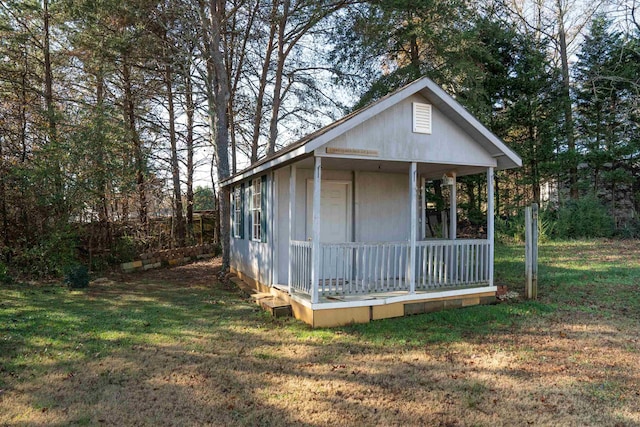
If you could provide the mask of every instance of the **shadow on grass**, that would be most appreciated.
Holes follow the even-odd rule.
[[[566,292],[545,294],[542,302],[524,302],[474,307],[316,331],[297,321],[270,318],[235,292],[216,284],[194,283],[177,271],[175,281],[160,284],[141,275],[125,283],[72,293],[61,287],[32,288],[17,286],[1,290],[0,388],[19,388],[40,378],[54,377],[28,389],[26,404],[36,418],[24,424],[100,424],[123,425],[139,424],[292,425],[312,426],[346,424],[425,425],[490,424],[514,411],[519,422],[552,423],[560,414],[580,425],[594,420],[603,425],[634,423],[614,413],[615,406],[593,413],[593,419],[580,418],[595,398],[611,404],[624,390],[625,372],[595,371],[584,385],[558,384],[546,391],[542,405],[536,388],[526,383],[555,373],[538,371],[534,362],[512,366],[498,362],[480,366],[471,355],[456,351],[457,345],[483,346],[489,357],[509,350],[560,360],[560,350],[547,342],[551,331],[529,327],[553,316],[557,297],[573,293],[565,284]],[[555,268],[547,271],[578,287],[579,270]],[[522,381],[525,397],[502,407],[495,404],[515,394],[509,381]],[[567,336],[597,349],[603,335]],[[576,413],[560,410],[563,397],[578,394]],[[605,345],[613,348],[629,345],[615,340]],[[487,378],[504,378],[504,384]]]
[[[479,340],[488,334],[509,330],[519,325],[527,317],[536,316],[553,311],[551,307],[536,301],[516,303],[508,303],[486,306],[476,306],[392,319],[385,319],[368,324],[356,325],[342,328],[345,332],[354,334],[369,342],[380,345],[420,345],[426,343],[444,343],[457,342],[470,339]]]

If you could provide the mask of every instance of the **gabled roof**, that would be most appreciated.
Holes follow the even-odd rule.
[[[371,104],[353,112],[305,137],[258,161],[241,171],[221,182],[223,186],[229,185],[278,166],[309,155],[315,150],[325,144],[407,98],[415,94],[420,94],[429,99],[435,107],[467,133],[489,153],[492,157],[496,158],[498,169],[507,169],[522,166],[522,161],[518,155],[482,124],[451,96],[442,89],[429,78],[423,77],[391,93]]]

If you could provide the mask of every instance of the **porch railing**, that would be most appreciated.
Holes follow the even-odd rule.
[[[417,253],[416,268],[416,289],[425,289],[425,290],[457,286],[462,287],[489,283],[489,271],[490,267],[489,256],[491,247],[489,240],[467,240],[433,240],[416,242]]]
[[[406,242],[354,242],[350,243],[320,243],[320,261],[317,286],[319,296],[342,296],[410,290],[410,244]],[[416,257],[414,274],[416,290],[433,290],[443,288],[458,288],[478,285],[489,284],[490,270],[490,254],[491,246],[489,240],[431,240],[416,242]],[[291,287],[297,291],[311,295],[311,242],[301,241],[291,241]]]
[[[401,290],[407,289],[407,273],[409,246],[408,242],[385,242],[383,243],[339,243],[331,244],[321,243],[319,295],[352,295]]]
[[[305,241],[290,241],[290,264],[291,268],[290,281],[290,285],[293,289],[307,294],[311,294],[311,265],[312,261],[311,254],[311,242]]]

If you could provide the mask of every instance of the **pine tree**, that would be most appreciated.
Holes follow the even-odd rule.
[[[595,195],[607,194],[611,209],[615,212],[617,195],[621,188],[637,183],[637,174],[635,162],[639,153],[638,138],[639,132],[637,116],[638,108],[638,57],[634,38],[625,41],[622,33],[613,29],[612,22],[603,16],[597,16],[591,24],[589,34],[585,37],[575,70],[576,89],[577,121],[580,136],[579,142],[586,166],[583,186]]]

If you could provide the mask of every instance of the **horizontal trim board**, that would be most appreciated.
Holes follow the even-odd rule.
[[[378,157],[379,155],[378,150],[362,149],[353,148],[331,147],[326,147],[325,152],[328,154],[347,154],[359,156],[367,156]]]
[[[477,288],[465,289],[461,289],[437,292],[421,293],[403,295],[395,297],[342,302],[322,303],[317,303],[313,304],[309,301],[294,294],[291,299],[313,310],[321,310],[343,308],[350,308],[378,306],[402,302],[421,301],[426,301],[430,299],[446,298],[449,297],[473,295],[492,292],[497,292],[497,286],[486,286]]]
[[[348,154],[339,155],[335,154],[329,154],[321,150],[317,150],[314,155],[317,157],[341,159],[366,160],[385,162],[411,163],[416,162],[419,168],[422,165],[440,165],[466,167],[486,167],[484,168],[492,167],[497,168],[497,160],[490,163],[473,163],[469,162],[462,164],[450,161],[416,161],[415,159],[405,158],[399,158],[377,157],[373,160],[372,157],[366,157],[362,155]],[[330,165],[322,169],[324,170],[331,170]],[[357,171],[357,168],[353,169]]]

